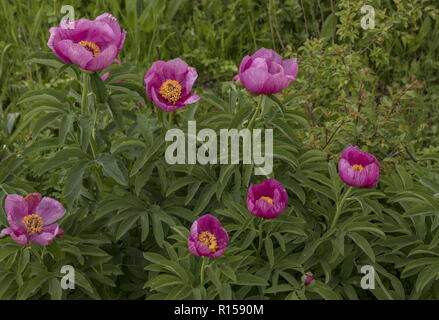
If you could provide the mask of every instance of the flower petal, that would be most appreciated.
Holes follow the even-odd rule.
[[[280,55],[273,50],[271,49],[261,48],[255,52],[252,56],[253,59],[258,58],[262,58],[268,61],[272,61],[280,64],[282,61],[282,59]]]
[[[292,59],[287,59],[283,60],[281,64],[283,68],[286,75],[294,77],[293,78],[294,81],[298,72],[298,68],[297,59],[295,58],[290,58]]]
[[[48,231],[44,231],[40,233],[32,235],[29,237],[29,241],[36,243],[40,245],[46,246],[50,244],[56,237],[58,233],[58,225],[55,230],[52,233],[52,230]]]
[[[367,172],[364,170],[360,171],[354,170],[346,159],[341,159],[338,166],[339,168],[339,175],[343,182],[348,185],[350,186],[359,187],[363,187],[367,185],[368,177]]]
[[[200,100],[201,98],[201,97],[195,94],[190,94],[185,100],[181,102],[181,103],[185,105],[188,104],[192,104]]]
[[[274,75],[270,75],[263,85],[263,90],[260,92],[263,94],[273,94],[281,91],[287,87],[293,80],[292,77],[286,77],[283,72]]]
[[[183,91],[185,95],[189,93],[192,89],[195,82],[198,77],[198,74],[195,68],[191,67],[188,67],[188,69],[186,73],[184,81],[182,83],[183,87]]]
[[[68,63],[72,63],[77,65],[84,70],[88,62],[93,59],[93,54],[80,45],[75,43],[70,40],[63,40],[55,43],[55,52],[61,52],[64,57],[66,57]]]
[[[25,198],[25,200],[28,206],[28,213],[31,214],[35,212],[36,208],[40,202],[42,198],[42,195],[39,193],[30,193],[32,194],[28,194]]]
[[[179,58],[177,58],[166,62],[163,69],[163,74],[166,80],[170,80],[169,79],[178,81],[179,83],[183,83],[185,79],[185,77],[189,67],[187,63]]]
[[[122,35],[121,34],[121,29],[119,24],[116,18],[110,14],[108,13],[104,13],[96,18],[95,21],[102,21],[108,24],[112,29],[114,33],[118,36]]]
[[[368,178],[365,187],[370,188],[371,188],[375,187],[378,182],[380,175],[380,168],[379,164],[375,163],[373,163],[371,164],[366,166],[364,170]]]
[[[23,232],[18,232],[18,231],[11,228],[4,228],[0,233],[0,238],[1,238],[7,235],[10,235],[13,240],[18,244],[24,245],[28,245],[29,240],[28,239],[27,235]]]
[[[37,214],[43,218],[44,225],[46,226],[51,224],[63,217],[66,211],[62,204],[56,200],[49,197],[44,197],[41,201],[36,210],[36,214]]]
[[[269,76],[268,72],[265,72],[260,69],[256,68],[249,68],[241,74],[240,75],[240,80],[243,85],[246,89],[252,93],[257,94],[263,94],[264,90],[264,85],[269,78]]]
[[[22,221],[25,216],[29,214],[28,205],[25,199],[19,195],[15,194],[11,194],[6,197],[5,202],[5,212],[7,216],[8,221],[10,224],[14,224],[18,226],[22,226],[23,225]]]
[[[162,101],[154,88],[151,91],[152,99],[156,106],[163,110],[167,112],[170,112],[180,108],[183,108],[184,106],[185,105],[175,103],[177,104],[173,105],[174,104],[168,104]]]
[[[117,49],[115,45],[109,45],[107,48],[98,55],[97,56],[92,58],[87,64],[85,68],[86,70],[95,71],[104,69],[111,65],[116,57],[118,53]]]

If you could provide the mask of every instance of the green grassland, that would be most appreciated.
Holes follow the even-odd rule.
[[[0,298],[9,299],[439,299],[439,208],[439,3],[435,0],[254,0],[98,0],[94,1],[0,0],[0,194],[38,192],[59,199],[69,211],[61,223],[66,235],[47,247],[22,248],[7,237],[0,239]],[[298,79],[278,95],[265,98],[263,117],[257,120],[258,127],[275,128],[275,176],[287,187],[291,203],[279,222],[257,224],[244,207],[248,183],[260,182],[247,165],[171,167],[164,162],[163,130],[173,126],[185,128],[188,120],[196,119],[200,128],[241,128],[252,115],[257,100],[231,79],[236,75],[241,59],[262,47],[274,49],[285,58],[296,57],[299,65]],[[75,17],[92,19],[105,12],[113,14],[128,33],[120,58],[124,64],[111,66],[111,77],[105,82],[96,81],[97,91],[89,114],[81,114],[81,72],[56,60],[47,45],[50,27],[59,25],[62,5],[70,4],[75,8]],[[203,98],[196,105],[165,115],[144,98],[143,76],[154,61],[180,57],[199,71],[194,91]],[[357,145],[378,157],[383,173],[377,190],[356,190],[346,203],[342,201],[345,188],[335,172],[340,153],[348,144]],[[191,222],[206,211],[218,215],[229,232],[232,243],[226,255],[209,263],[205,271],[200,258],[187,254],[186,239]],[[78,288],[69,292],[58,288],[60,266],[68,264],[76,266]],[[376,290],[360,289],[360,266],[372,264],[377,272]],[[361,28],[361,7],[366,4],[375,7],[375,29]],[[326,227],[338,210],[343,212],[336,231],[328,236]],[[300,279],[305,272],[312,272],[318,280],[306,288]],[[8,224],[1,209],[0,226]],[[108,96],[114,103],[105,103]]]

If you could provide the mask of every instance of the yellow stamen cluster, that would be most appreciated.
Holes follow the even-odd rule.
[[[92,42],[88,41],[81,41],[77,43],[82,46],[87,50],[93,53],[94,58],[95,57],[101,53],[99,46]]]
[[[358,165],[356,164],[351,166],[352,168],[353,169],[360,172],[364,170],[364,167],[362,165]]]
[[[206,244],[211,252],[216,252],[217,248],[218,250],[217,240],[216,236],[211,233],[208,231],[203,231],[205,232],[201,232],[198,237],[198,240],[203,243]]]
[[[178,81],[174,80],[166,80],[161,86],[159,89],[159,92],[161,96],[170,102],[174,104],[179,100],[181,96],[182,88]]]
[[[36,214],[32,214],[24,217],[22,221],[26,228],[29,234],[34,234],[39,233],[42,231],[43,227],[43,221],[42,217]]]
[[[269,197],[263,196],[258,199],[259,200],[263,200],[270,204],[271,206],[273,203],[273,199]]]

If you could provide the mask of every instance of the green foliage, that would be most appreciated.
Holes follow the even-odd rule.
[[[364,31],[360,26],[360,1],[302,1],[298,0],[242,1],[139,1],[71,1],[77,16],[91,18],[110,11],[129,33],[121,58],[126,63],[109,67],[110,77],[103,82],[98,74],[86,74],[74,66],[62,64],[46,47],[49,26],[59,23],[61,1],[1,1],[0,19],[8,22],[0,38],[1,130],[0,194],[39,192],[60,200],[69,211],[60,223],[66,235],[46,247],[17,245],[8,237],[0,240],[0,299],[397,299],[438,299],[439,192],[438,87],[438,7],[435,1],[368,1],[376,10],[376,29]],[[250,215],[245,205],[249,183],[259,183],[263,177],[253,176],[253,165],[169,165],[165,160],[167,128],[187,129],[187,121],[197,119],[197,129],[246,128],[253,116],[259,100],[231,81],[242,57],[263,46],[276,49],[286,57],[298,57],[299,78],[280,95],[262,98],[262,115],[255,120],[254,127],[274,129],[274,176],[287,188],[290,206],[279,218],[265,222]],[[145,71],[155,59],[167,60],[179,56],[198,69],[197,91],[202,97],[199,103],[165,115],[147,100],[142,84]],[[356,144],[376,155],[383,164],[379,188],[369,190],[347,188],[337,176],[337,156],[347,144]],[[209,212],[220,218],[231,239],[224,257],[209,260],[191,255],[187,249],[188,229],[197,216]],[[60,290],[61,266],[70,264],[76,268],[76,290]],[[375,290],[362,290],[360,284],[362,265],[372,265],[377,272]],[[300,278],[309,271],[317,278],[307,287]],[[0,226],[8,226],[1,207]]]

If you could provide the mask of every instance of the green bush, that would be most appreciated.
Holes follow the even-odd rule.
[[[0,240],[0,299],[428,299],[438,299],[439,253],[439,136],[438,131],[439,7],[435,0],[375,0],[367,2],[376,9],[376,29],[364,30],[360,26],[362,2],[345,0],[333,1],[270,0],[266,1],[175,0],[99,1],[71,1],[78,17],[93,18],[104,12],[111,12],[129,33],[122,54],[123,64],[109,67],[110,77],[103,82],[97,73],[84,75],[79,68],[61,63],[46,47],[49,26],[58,25],[62,1],[0,1],[0,19],[8,22],[0,37],[1,132],[0,195],[39,192],[63,202],[68,212],[60,222],[65,235],[46,247],[35,245],[25,247],[14,243],[8,236]],[[260,220],[250,214],[245,205],[249,184],[262,181],[253,174],[253,165],[168,165],[164,156],[168,144],[164,138],[168,128],[186,129],[188,121],[197,120],[197,129],[245,128],[261,101],[263,114],[256,119],[255,128],[274,129],[274,176],[286,187],[290,200],[287,210],[276,220]],[[154,61],[180,57],[199,70],[196,92],[203,98],[197,104],[166,114],[146,99],[142,76]],[[259,99],[231,81],[243,57],[261,47],[273,48],[286,57],[297,57],[300,66],[297,80],[280,94]],[[382,170],[380,182],[376,189],[348,189],[338,177],[336,166],[341,151],[349,144],[357,145],[379,158]],[[197,217],[208,212],[220,218],[231,239],[225,256],[207,262],[187,250],[188,228]],[[61,266],[75,266],[77,289],[60,290]],[[363,290],[360,286],[363,265],[372,265],[377,272],[375,290]],[[301,276],[311,272],[317,279],[306,287]],[[1,207],[0,226],[8,224]],[[88,76],[91,83],[84,94],[83,82]]]

